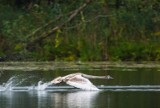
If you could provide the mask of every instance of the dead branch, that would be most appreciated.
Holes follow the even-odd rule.
[[[87,0],[86,2],[79,7],[73,11],[69,12],[69,16],[70,15],[66,22],[64,22],[59,25],[58,25],[52,29],[48,31],[43,33],[40,37],[38,37],[26,44],[26,48],[29,49],[35,44],[40,42],[46,38],[51,37],[49,36],[53,36],[51,35],[56,32],[56,31],[60,29],[66,24],[73,20],[86,6],[90,3],[90,0]],[[43,28],[44,28],[52,23],[53,22],[51,22],[47,24],[42,27],[39,28],[32,33],[29,37],[33,36],[34,35]],[[61,18],[63,16],[59,16],[57,19],[57,20]]]

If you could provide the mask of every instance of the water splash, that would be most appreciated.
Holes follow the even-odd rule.
[[[36,90],[41,91],[46,89],[51,83],[49,82],[44,83],[41,81],[38,82],[38,86],[36,82],[36,85],[35,86],[35,82],[32,81],[34,81],[36,76],[30,75],[20,74],[22,75],[17,75],[10,77],[8,81],[7,82],[2,84],[1,86],[0,84],[0,91],[12,91],[19,90],[17,91],[24,90],[26,91],[31,90]],[[27,86],[24,84],[28,83],[30,82],[30,83],[29,87],[27,84]]]
[[[37,90],[40,91],[44,90],[50,85],[52,84],[49,82],[44,83],[41,81],[38,82]]]
[[[14,84],[16,80],[16,76],[11,77],[6,83],[3,83],[4,90],[11,90],[14,85]]]
[[[0,91],[9,91],[14,90],[12,89],[21,85],[23,85],[23,83],[28,81],[32,78],[34,78],[34,76],[30,76],[20,75],[14,75],[16,76],[12,76],[7,82],[2,84],[1,86],[0,84]],[[34,87],[32,87],[27,88],[30,89]]]

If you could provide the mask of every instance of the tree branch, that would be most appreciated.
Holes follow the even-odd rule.
[[[29,50],[33,45],[40,42],[44,39],[49,37],[52,36],[53,32],[54,33],[59,29],[60,29],[66,24],[73,20],[77,15],[78,13],[79,15],[80,11],[82,11],[90,2],[90,0],[87,0],[86,2],[79,7],[73,11],[69,12],[68,16],[69,15],[70,15],[66,22],[64,22],[59,25],[58,25],[52,29],[48,31],[43,33],[40,37],[38,37],[26,44],[26,48]],[[48,23],[42,27],[39,28],[32,33],[29,37],[29,38],[34,35],[43,28],[44,28],[51,24],[53,22],[50,22]],[[57,20],[61,18],[63,16],[59,16],[57,19]]]

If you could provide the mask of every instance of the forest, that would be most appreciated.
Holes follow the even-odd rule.
[[[160,61],[160,0],[0,0],[0,61]]]

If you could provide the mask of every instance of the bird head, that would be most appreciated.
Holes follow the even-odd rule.
[[[62,80],[63,82],[62,77],[58,77],[51,81],[52,84],[57,84],[62,82]]]
[[[109,75],[108,76],[107,74],[106,79],[115,79]]]

